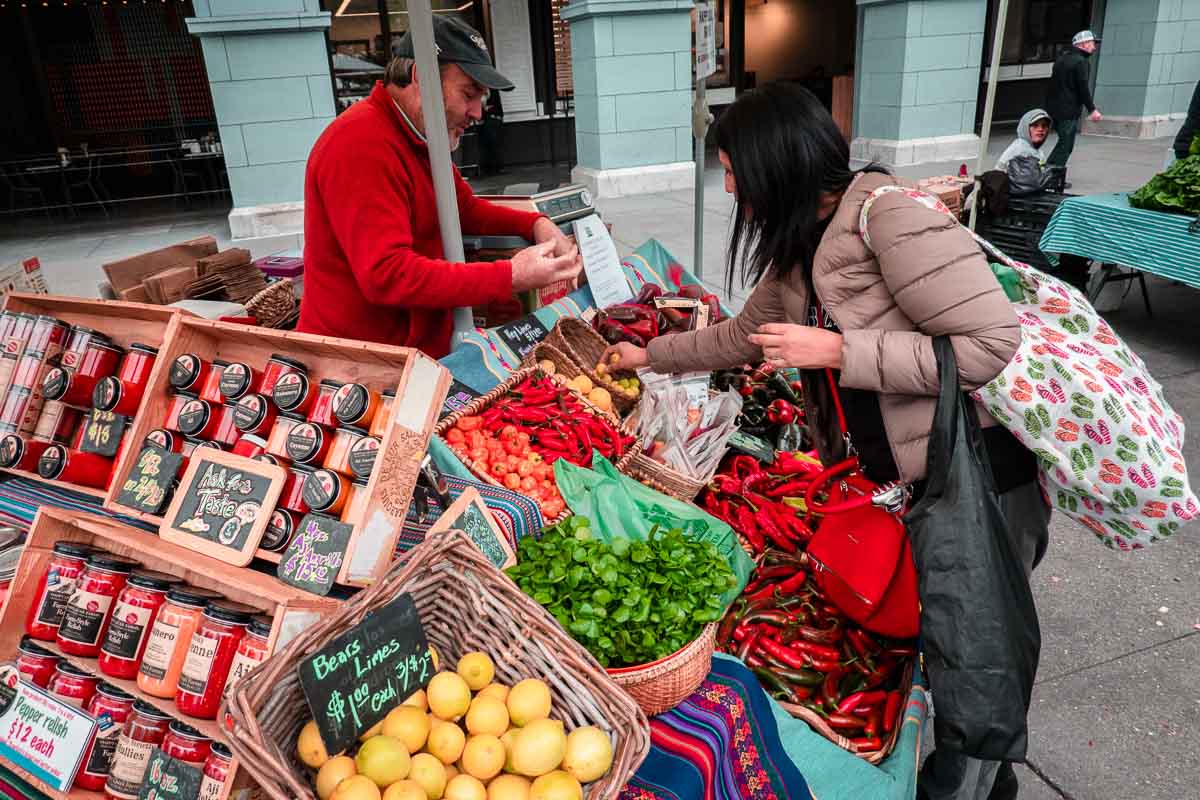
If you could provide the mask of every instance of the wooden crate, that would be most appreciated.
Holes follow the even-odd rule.
[[[115,554],[133,558],[147,568],[176,576],[193,585],[217,591],[232,600],[252,606],[275,617],[269,641],[273,651],[338,606],[340,601],[321,598],[253,570],[238,568],[162,540],[157,536],[101,517],[44,506],[35,517],[7,600],[0,614],[0,660],[15,659],[30,605],[36,601],[36,588],[50,561],[54,542],[62,540],[85,542]],[[41,646],[61,656],[73,664],[184,721],[211,738],[226,741],[217,721],[199,720],[180,714],[173,702],[142,693],[135,681],[106,677],[98,668],[96,659],[64,654],[53,642],[37,642]],[[76,789],[66,794],[54,791],[12,763],[4,764],[45,794],[54,798],[102,798],[104,794]],[[239,777],[235,762],[223,798],[228,798]]]
[[[127,349],[131,343],[140,343],[159,348],[160,354],[152,371],[152,381],[160,374],[164,381],[167,377],[169,364],[164,366],[163,351],[164,343],[172,337],[177,322],[186,312],[161,306],[138,303],[25,293],[9,293],[4,297],[3,310],[51,316],[73,325],[90,327],[107,335],[117,344]],[[107,491],[63,482],[43,479],[39,474],[12,470],[3,471],[102,499]],[[149,404],[144,397],[131,429]],[[119,463],[114,470],[114,475],[120,467]]]
[[[167,366],[178,356],[189,352],[208,360],[243,361],[261,369],[274,352],[306,363],[311,380],[331,379],[360,382],[376,390],[396,390],[396,398],[376,466],[366,489],[370,496],[364,519],[356,521],[337,582],[344,585],[366,586],[386,571],[401,533],[422,460],[450,383],[450,373],[435,361],[414,349],[199,319],[190,317],[180,319],[172,337],[160,353],[160,363]],[[155,374],[132,433],[131,445],[127,447],[105,500],[106,508],[159,526],[164,518],[125,507],[116,502],[120,489],[136,461],[141,442],[149,431],[162,425],[170,402],[169,369],[165,368]],[[280,554],[259,550],[257,556],[278,564]]]

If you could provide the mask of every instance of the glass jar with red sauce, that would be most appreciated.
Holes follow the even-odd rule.
[[[240,398],[235,407],[235,424],[239,431],[262,436],[268,436],[274,425],[277,413],[276,409],[271,401],[261,394],[250,394]]]
[[[333,402],[334,415],[340,425],[369,428],[382,403],[382,397],[380,393],[360,383],[347,383],[340,387],[335,394]]]
[[[320,381],[316,397],[308,413],[308,421],[330,428],[337,427],[338,423],[334,413],[334,396],[342,386],[342,382],[327,379]]]
[[[355,477],[352,482],[352,495],[342,511],[341,520],[349,525],[355,525],[362,521],[369,503],[370,497],[367,490],[369,478],[365,477]]]
[[[264,368],[259,391],[264,395],[271,396],[278,381],[283,375],[295,373],[307,374],[307,366],[299,361],[273,352]]]
[[[42,454],[53,443],[48,441],[24,436],[16,433],[9,433],[0,438],[0,467],[31,472],[36,472]]]
[[[121,348],[107,341],[91,340],[74,370],[62,367],[49,371],[42,386],[46,399],[58,400],[67,405],[79,408],[90,407],[96,385],[102,380],[115,375],[124,353]]]
[[[291,460],[287,450],[287,443],[288,437],[292,430],[305,421],[304,417],[296,414],[286,413],[279,413],[276,418],[267,440],[267,452],[281,459]]]
[[[369,478],[373,472],[381,445],[381,440],[373,436],[364,436],[352,445],[348,458],[348,462],[351,474],[356,478]]]
[[[264,452],[253,457],[253,460],[281,467],[285,470],[290,469],[291,465],[289,460],[285,458],[281,458],[269,452]]]
[[[165,754],[185,763],[202,767],[210,752],[212,740],[194,728],[179,720],[172,720],[162,744],[161,748]]]
[[[61,365],[69,370],[77,369],[91,341],[107,341],[108,337],[104,334],[84,326],[72,326],[62,351],[61,358]]]
[[[108,553],[101,552],[90,555],[66,608],[57,632],[56,643],[63,652],[71,655],[94,657],[98,654],[105,636],[113,607],[131,572],[139,566],[136,561]]]
[[[82,411],[67,406],[59,401],[45,401],[33,432],[34,438],[51,442],[70,443],[79,425],[82,415]]]
[[[288,474],[279,498],[277,502],[278,507],[290,510],[302,515],[308,512],[310,508],[304,497],[304,487],[308,477],[314,472],[311,467],[293,464],[288,470]]]
[[[132,713],[134,702],[133,696],[108,683],[100,683],[85,710],[97,720],[97,727],[86,749],[73,787],[97,792],[102,790],[108,777],[122,728]]]
[[[272,512],[259,547],[270,552],[281,552],[286,549],[301,519],[302,515],[294,511],[277,506]]]
[[[172,717],[144,701],[137,699],[118,739],[107,780],[104,787],[104,796],[110,800],[137,800],[153,750],[161,745],[168,731]]]
[[[376,412],[372,421],[369,427],[369,432],[371,436],[381,438],[385,435],[391,415],[391,410],[395,400],[395,390],[390,390],[382,393],[380,407]]]
[[[150,431],[143,440],[143,447],[148,446],[153,446],[165,451],[178,453],[182,451],[185,438],[180,433],[162,428],[158,428]]]
[[[264,615],[257,615],[252,618],[243,637],[238,643],[224,692],[227,697],[235,684],[259,664],[268,659],[272,653],[269,642],[273,621],[271,617]]]
[[[315,467],[322,464],[332,444],[333,438],[331,430],[315,423],[305,422],[297,425],[290,431],[287,438],[286,455],[293,463]]]
[[[234,407],[230,405],[216,405],[201,399],[188,401],[181,410],[179,416],[179,430],[186,436],[220,443],[226,447],[232,447],[240,435],[234,420]]]
[[[20,641],[16,663],[18,671],[23,679],[41,688],[47,688],[56,671],[57,665],[61,659],[56,655],[38,645],[29,635],[24,635]]]
[[[138,670],[137,681],[139,689],[153,696],[165,699],[174,698],[182,669],[191,639],[200,623],[204,610],[210,602],[223,599],[221,594],[203,588],[183,585],[173,587],[168,591],[167,599],[155,616],[146,648]]]
[[[324,468],[338,472],[344,475],[352,475],[350,463],[350,454],[353,447],[366,433],[360,429],[348,427],[344,427],[336,430],[332,433],[333,441],[323,463]]]
[[[225,367],[222,373],[219,386],[223,398],[228,402],[234,402],[249,394],[259,392],[262,382],[262,374],[245,362],[232,362]]]
[[[195,449],[209,449],[226,450],[227,448],[222,444],[218,442],[212,442],[194,438],[195,437],[183,437],[183,441],[179,452],[183,455],[186,463],[194,453]]]
[[[66,703],[82,710],[86,707],[95,693],[100,679],[62,659],[56,666],[56,670],[47,687],[49,693]]]
[[[317,394],[317,389],[305,371],[293,371],[280,376],[273,386],[271,393],[272,400],[280,411],[302,415],[307,414]]]
[[[132,679],[136,677],[141,660],[149,639],[149,629],[158,610],[165,601],[168,590],[179,581],[175,576],[148,570],[136,570],[131,574],[116,603],[98,658],[98,667],[105,675],[125,679]]]
[[[95,408],[126,416],[132,416],[136,414],[146,387],[157,356],[157,349],[144,344],[135,344],[131,345],[123,359],[116,375],[105,378],[98,382],[93,393],[93,403]]]
[[[55,641],[67,604],[85,567],[87,558],[97,552],[92,546],[81,542],[61,540],[53,545],[51,558],[38,583],[26,620],[25,630],[32,638],[44,641]]]
[[[259,436],[252,434],[243,434],[234,445],[232,451],[235,454],[248,458],[254,459],[261,455],[265,454],[266,446],[266,440]]]
[[[214,359],[208,372],[205,376],[199,395],[200,399],[213,404],[223,404],[225,400],[220,388],[220,383],[225,369],[230,363],[220,359]]]
[[[308,475],[303,488],[304,500],[313,511],[338,518],[353,494],[354,490],[348,477],[328,469],[319,469]]]
[[[224,687],[227,681],[238,644],[257,609],[227,600],[209,602],[191,640],[180,675],[175,701],[178,709],[186,715],[203,719],[212,719],[216,717]]]
[[[55,480],[98,489],[106,489],[111,479],[115,461],[106,457],[76,449],[70,449],[59,443],[52,443],[44,449],[38,463],[37,471],[40,476],[48,480]]]
[[[168,378],[170,386],[177,392],[182,391],[197,395],[204,387],[213,368],[212,364],[195,354],[185,353],[176,357],[171,365]]]
[[[177,391],[170,396],[167,411],[164,418],[163,427],[168,430],[178,432],[180,431],[180,415],[185,406],[194,400],[198,400],[197,396],[188,392]]]
[[[218,800],[229,777],[232,759],[232,753],[224,743],[213,741],[209,756],[206,760],[203,769],[203,775],[197,800]]]

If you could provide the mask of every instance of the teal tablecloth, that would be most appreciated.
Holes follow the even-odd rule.
[[[1044,231],[1038,247],[1057,265],[1057,254],[1073,254],[1104,264],[1114,264],[1139,270],[1200,288],[1200,233],[1191,233],[1188,229],[1193,219],[1183,215],[1136,209],[1129,205],[1128,195],[1121,193],[1068,198],[1057,209]]]

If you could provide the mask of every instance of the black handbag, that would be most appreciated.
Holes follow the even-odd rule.
[[[924,664],[933,696],[936,746],[985,760],[1024,761],[1027,745],[1027,715],[1040,649],[1040,632],[1029,582],[999,505],[974,403],[959,388],[956,361],[948,336],[934,339],[941,389],[928,448],[928,467],[924,494],[904,518],[912,544],[919,580]]]

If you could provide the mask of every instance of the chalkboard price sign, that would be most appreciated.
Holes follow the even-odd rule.
[[[549,331],[541,321],[534,315],[530,315],[501,326],[496,329],[497,333],[507,346],[517,355],[518,359],[522,359],[548,335]]]
[[[360,735],[384,718],[391,710],[428,683],[435,673],[428,642],[411,596],[405,593],[367,616],[357,625],[335,639],[298,666],[301,685],[327,751],[334,754],[354,744]]]
[[[318,514],[308,514],[302,520],[287,549],[282,555],[276,574],[282,581],[315,594],[324,595],[328,594],[338,575],[346,556],[346,550],[354,527],[334,518]]]
[[[244,566],[251,561],[264,533],[286,477],[281,467],[210,448],[198,448],[193,454],[160,529],[162,538],[238,566]]]
[[[199,768],[184,763],[166,754],[156,746],[151,753],[147,765],[144,779],[138,794],[138,800],[198,800],[203,774]]]
[[[176,480],[183,462],[183,456],[148,444],[141,452],[119,494],[118,501],[121,505],[151,514],[159,515],[171,498]]]
[[[481,395],[456,379],[451,378],[451,384],[443,404],[439,418],[443,418],[448,415],[463,408]]]
[[[96,454],[109,458],[114,458],[117,452],[128,421],[126,417],[107,411],[92,409],[84,420],[84,431],[80,447],[82,451]]]
[[[468,487],[431,527],[429,533],[455,529],[464,531],[486,557],[499,569],[504,569],[517,563],[515,553],[505,533],[495,521],[491,512],[476,489]]]

